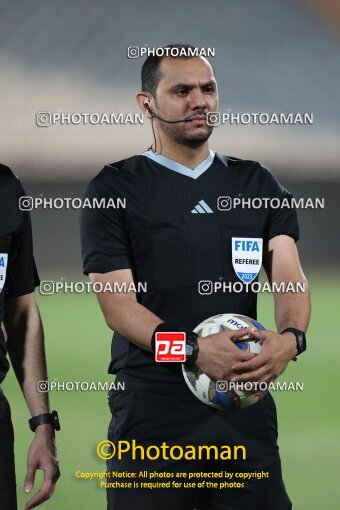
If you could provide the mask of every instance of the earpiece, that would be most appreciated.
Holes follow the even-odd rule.
[[[190,118],[186,118],[181,120],[171,121],[170,121],[159,116],[152,110],[149,103],[145,101],[144,106],[150,114],[152,118],[152,119],[156,118],[163,122],[169,123],[170,124],[174,124],[183,122],[187,122],[191,119]]]

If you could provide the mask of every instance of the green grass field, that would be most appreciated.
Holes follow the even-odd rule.
[[[312,292],[313,315],[308,335],[308,351],[295,363],[291,363],[281,380],[304,381],[304,392],[276,392],[274,396],[277,404],[279,419],[279,437],[285,483],[295,510],[338,510],[340,497],[339,470],[339,433],[340,413],[338,405],[337,384],[340,380],[339,371],[340,346],[337,342],[338,332],[334,328],[334,321],[339,311],[340,275],[322,275],[313,272],[308,275]],[[105,492],[98,488],[98,481],[82,481],[75,478],[75,471],[105,471],[105,462],[97,458],[95,449],[98,442],[106,437],[109,415],[106,392],[51,392],[51,406],[59,411],[63,431],[57,433],[58,451],[62,475],[53,498],[44,505],[45,510],[98,510],[106,508]],[[107,371],[110,354],[110,333],[103,320],[94,295],[69,295],[39,296],[39,303],[44,322],[50,381],[111,381]],[[22,489],[25,472],[27,450],[32,437],[27,425],[29,414],[14,377],[11,372],[3,383],[4,390],[11,404],[16,437],[16,462],[19,508],[22,509],[27,498]],[[259,297],[259,319],[267,328],[274,329],[272,297],[264,295]],[[38,475],[36,486],[42,480]]]

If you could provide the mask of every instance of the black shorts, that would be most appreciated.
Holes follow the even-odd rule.
[[[0,387],[0,494],[1,510],[17,510],[16,487],[14,457],[14,436],[11,418],[10,408],[7,400],[3,392]]]
[[[134,481],[147,481],[142,472],[146,470],[154,473],[153,481],[167,481],[157,477],[157,472],[172,473],[172,480],[183,481],[181,477],[177,479],[175,474],[181,472],[192,473],[228,471],[232,473],[247,472],[269,472],[269,478],[245,480],[243,488],[205,489],[176,488],[136,489],[107,488],[108,510],[181,510],[290,510],[292,506],[283,484],[277,437],[277,420],[274,400],[269,394],[254,406],[241,410],[217,410],[205,405],[195,398],[185,384],[180,391],[173,392],[170,386],[159,385],[151,387],[147,385],[133,384],[130,376],[125,385],[126,391],[111,391],[108,396],[112,417],[107,438],[115,444],[120,440],[132,442],[133,439],[145,449],[151,445],[161,445],[164,441],[169,445],[217,445],[242,445],[246,447],[247,456],[246,460],[151,460],[133,459],[125,454],[120,461],[114,457],[107,462],[107,471],[127,471],[142,475]],[[114,481],[127,482],[132,480],[107,478],[107,483]],[[119,375],[118,380],[123,381],[124,377]]]

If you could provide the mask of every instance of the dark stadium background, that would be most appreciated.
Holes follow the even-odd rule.
[[[338,234],[339,200],[340,62],[339,58],[340,10],[336,0],[266,0],[235,2],[231,0],[168,2],[126,0],[122,6],[105,0],[97,2],[75,0],[12,2],[0,0],[0,82],[1,162],[10,166],[22,179],[28,195],[48,197],[82,197],[88,180],[105,164],[145,150],[151,143],[151,131],[147,123],[142,126],[56,126],[37,128],[34,115],[39,111],[64,112],[138,112],[134,97],[138,88],[142,59],[127,59],[128,46],[159,46],[173,42],[190,42],[199,46],[216,48],[216,56],[212,59],[219,85],[221,111],[246,112],[314,112],[313,126],[222,126],[216,129],[211,139],[212,148],[233,156],[258,160],[268,166],[295,197],[325,198],[325,210],[299,210],[301,233],[299,248],[304,270],[311,284],[313,303],[313,316],[308,336],[308,353],[286,372],[282,379],[304,381],[305,392],[275,394],[279,417],[279,433],[285,481],[296,510],[338,509],[339,487],[336,476],[339,413],[337,404],[338,360],[340,349],[337,340],[336,319],[338,315],[340,239]],[[45,326],[50,379],[58,381],[111,381],[106,373],[110,347],[110,333],[106,328],[93,295],[58,295],[38,297]],[[57,436],[62,475],[55,495],[44,507],[51,510],[105,508],[105,495],[94,481],[76,481],[75,471],[105,470],[105,463],[96,458],[96,443],[105,438],[109,417],[105,393],[57,392],[51,394],[52,406],[59,410],[63,429]],[[42,280],[82,279],[78,226],[79,210],[32,211],[36,259]],[[28,414],[12,373],[5,380],[4,388],[11,402],[16,434],[17,477],[20,506],[26,498],[22,492],[27,449],[31,435],[26,426]],[[259,319],[269,328],[274,328],[271,297],[260,296]]]

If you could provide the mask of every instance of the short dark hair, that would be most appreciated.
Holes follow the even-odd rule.
[[[158,85],[161,78],[160,65],[161,61],[165,58],[177,58],[188,59],[195,58],[195,54],[194,56],[180,54],[177,56],[167,55],[166,53],[160,56],[154,55],[149,55],[144,62],[142,67],[141,74],[141,86],[143,91],[148,92],[155,98]],[[194,45],[188,44],[177,43],[175,44],[169,44],[162,47],[164,49],[169,48],[168,52],[172,49],[177,49],[179,54],[182,51],[188,53],[188,50],[194,50],[198,48]],[[209,63],[212,67],[211,63],[206,59]]]

